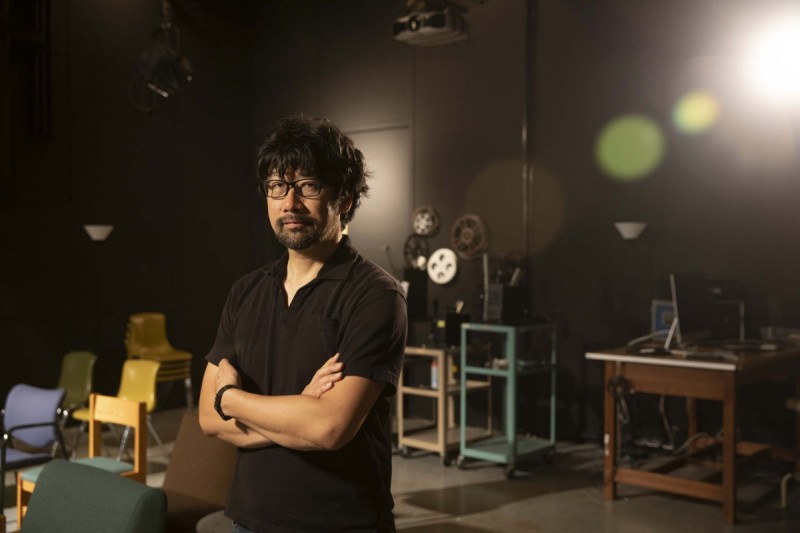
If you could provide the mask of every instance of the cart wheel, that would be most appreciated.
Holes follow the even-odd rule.
[[[510,480],[514,479],[515,473],[515,467],[511,465],[506,465],[504,471],[506,479]]]
[[[466,459],[463,455],[459,455],[457,458],[456,464],[459,469],[464,469],[466,465]]]
[[[452,462],[452,458],[449,454],[445,454],[442,458],[442,462],[443,466],[448,467],[450,466]]]
[[[400,455],[405,458],[409,458],[411,455],[411,453],[408,447],[408,446],[403,445],[400,449]]]

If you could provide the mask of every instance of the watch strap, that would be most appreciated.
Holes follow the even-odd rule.
[[[233,384],[229,384],[220,388],[217,392],[215,398],[214,404],[214,408],[221,418],[225,421],[229,421],[232,417],[225,414],[222,409],[221,405],[221,401],[223,393],[231,388],[240,389],[242,388],[238,386]]]

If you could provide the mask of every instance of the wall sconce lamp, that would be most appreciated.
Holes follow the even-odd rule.
[[[115,226],[111,225],[96,225],[88,224],[83,226],[84,230],[92,241],[99,242],[105,241],[113,230]]]
[[[647,226],[647,222],[615,222],[614,225],[621,237],[626,240],[634,240],[638,238]]]

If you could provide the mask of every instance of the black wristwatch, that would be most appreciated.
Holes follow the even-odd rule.
[[[219,389],[216,394],[214,404],[214,408],[219,415],[224,421],[228,421],[233,417],[225,415],[221,407],[221,401],[223,393],[229,389],[233,388],[240,389],[240,387],[236,385],[232,384],[228,384]]]

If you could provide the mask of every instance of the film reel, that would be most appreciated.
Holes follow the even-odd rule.
[[[439,248],[429,258],[427,266],[428,277],[434,282],[441,285],[446,284],[453,280],[457,272],[457,257],[453,250],[446,248]]]
[[[440,225],[440,218],[438,214],[431,206],[424,205],[416,208],[412,215],[412,227],[415,234],[427,237],[432,236],[437,233]]]
[[[476,258],[489,249],[489,244],[488,231],[482,220],[476,215],[468,215],[460,216],[453,224],[451,230],[451,242],[456,253],[460,258],[469,260]]]
[[[406,240],[403,253],[407,266],[414,269],[425,270],[430,251],[429,245],[427,239],[415,234],[411,234]]]

